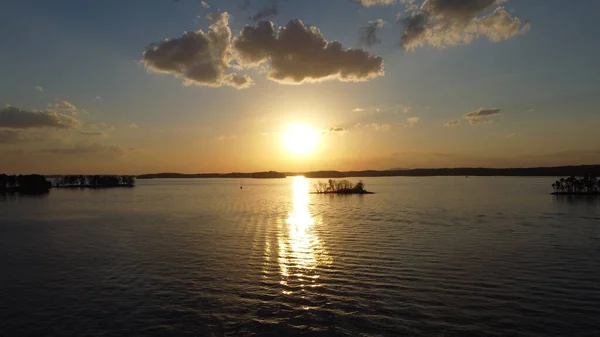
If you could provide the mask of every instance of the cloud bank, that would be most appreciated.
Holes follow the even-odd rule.
[[[82,123],[81,121],[73,117],[53,111],[30,111],[24,110],[11,106],[7,106],[0,111],[0,127],[16,129],[45,128],[72,129],[80,127]]]
[[[529,22],[523,22],[518,18],[513,16],[500,4],[509,0],[425,0],[419,9],[415,9],[406,17],[400,20],[405,25],[401,40],[402,47],[407,50],[413,50],[427,45],[440,48],[462,44],[467,44],[479,37],[485,37],[494,42],[505,40],[528,31],[530,27]],[[496,7],[490,14],[489,9]]]

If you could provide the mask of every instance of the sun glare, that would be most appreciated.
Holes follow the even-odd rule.
[[[301,124],[296,124],[287,128],[283,134],[284,147],[289,154],[296,155],[306,155],[311,153],[316,149],[318,138],[318,132],[307,125]]]

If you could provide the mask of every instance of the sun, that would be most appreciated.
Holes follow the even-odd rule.
[[[319,133],[309,126],[302,124],[295,124],[288,127],[283,134],[283,144],[287,152],[291,155],[307,155],[312,153],[317,146]]]

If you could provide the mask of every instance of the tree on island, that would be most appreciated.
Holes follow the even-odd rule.
[[[361,180],[356,184],[354,184],[350,181],[345,179],[341,180],[336,180],[330,179],[327,183],[319,182],[314,186],[315,188],[316,194],[371,194],[372,192],[365,191],[364,184]]]
[[[553,183],[552,187],[554,191],[553,194],[600,194],[600,181],[595,176],[591,175],[587,175],[579,179],[573,176],[566,178],[561,178]]]

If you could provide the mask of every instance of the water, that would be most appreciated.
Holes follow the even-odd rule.
[[[600,200],[549,196],[551,178],[442,178],[365,178],[367,188],[379,194],[359,196],[325,196],[306,193],[316,181],[289,178],[284,180],[168,180],[140,181],[135,189],[89,190],[55,190],[43,197],[0,196],[0,335],[5,336],[131,336],[310,335],[535,336],[597,336],[600,328]]]

